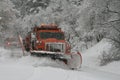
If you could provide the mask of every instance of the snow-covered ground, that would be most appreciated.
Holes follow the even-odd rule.
[[[107,39],[103,39],[103,40],[88,50],[84,52],[83,57],[83,66],[86,66],[90,68],[94,68],[95,69],[104,71],[113,73],[118,74],[120,75],[120,67],[116,67],[119,66],[120,66],[120,61],[116,61],[115,63],[115,61],[111,63],[104,66],[100,66],[100,59],[99,58],[103,52],[104,51],[108,52],[110,50],[111,46],[111,44],[110,43],[105,40]]]
[[[0,80],[120,80],[120,61],[114,62],[111,63],[105,66],[99,66],[99,61],[98,57],[104,49],[105,50],[109,50],[109,49],[111,45],[107,42],[104,41],[106,40],[102,40],[102,41],[88,50],[83,53],[83,64],[81,69],[79,70],[69,70],[67,66],[63,63],[59,61],[52,61],[51,59],[35,57],[31,56],[26,56],[22,57],[22,51],[18,50],[14,51],[6,50],[2,48],[0,48]]]

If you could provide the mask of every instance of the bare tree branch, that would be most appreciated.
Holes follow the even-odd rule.
[[[111,40],[120,44],[120,41],[114,38],[108,37],[104,37]]]

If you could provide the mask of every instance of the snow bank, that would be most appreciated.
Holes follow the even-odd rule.
[[[99,66],[99,59],[98,59],[100,55],[101,55],[103,51],[107,51],[108,52],[111,47],[111,44],[107,41],[105,39],[103,40],[91,48],[84,52],[82,53],[84,53],[83,56],[83,64],[84,64],[91,67],[98,66]]]
[[[87,66],[87,67],[95,69],[102,70],[108,72],[119,74],[120,74],[120,67],[116,67],[116,66],[120,66],[120,61],[112,62],[110,64],[103,66],[98,66],[100,65],[100,61],[99,57],[101,56],[103,51],[104,51],[108,52],[110,49],[112,45],[110,44],[108,40],[104,39],[103,40],[91,48],[84,52],[83,53],[83,67]]]

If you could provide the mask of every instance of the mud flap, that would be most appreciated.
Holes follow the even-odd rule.
[[[71,59],[67,60],[67,64],[70,69],[79,69],[81,67],[82,61],[82,57],[80,53],[78,52],[76,53],[72,53],[71,55]]]

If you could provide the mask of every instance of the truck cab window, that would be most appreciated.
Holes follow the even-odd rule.
[[[54,38],[60,40],[64,40],[64,34],[63,33],[55,32],[41,32],[40,34],[40,38],[43,39]]]

